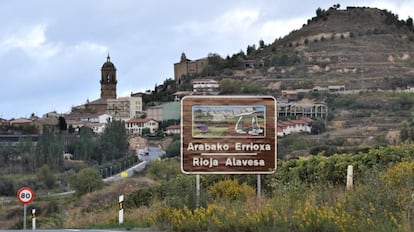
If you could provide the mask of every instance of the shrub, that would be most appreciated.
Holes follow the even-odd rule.
[[[324,205],[319,207],[314,205],[307,201],[306,200],[302,206],[302,204],[298,206],[292,218],[293,223],[293,227],[298,229],[298,231],[350,231],[355,229],[354,227],[357,223],[355,218],[346,212],[340,205],[332,207]]]
[[[208,191],[209,197],[214,201],[221,200],[225,200],[232,201],[239,200],[243,201],[248,198],[253,197],[255,194],[255,190],[250,186],[245,183],[241,184],[239,184],[237,180],[233,180],[227,179],[229,180],[224,180],[217,183],[212,186]]]
[[[312,147],[310,151],[310,154],[314,155],[318,155],[318,154],[322,153],[322,155],[326,156],[330,156],[334,154],[338,153],[338,148],[337,150],[336,146],[328,145],[319,145],[321,146]]]
[[[159,181],[161,180],[168,181],[175,178],[180,172],[180,164],[178,161],[177,157],[173,158],[165,159],[153,162],[146,168],[146,172],[148,176],[154,179]]]
[[[82,195],[88,193],[90,193],[103,187],[104,184],[98,171],[92,168],[84,168],[86,169],[82,169],[78,174],[72,172],[69,176],[69,182],[70,184],[75,190],[78,195]]]
[[[166,152],[166,156],[169,157],[173,157],[180,156],[181,142],[179,139],[176,139],[167,147]]]
[[[262,231],[287,231],[287,220],[283,215],[279,215],[273,206],[267,202],[262,203],[254,201],[242,205],[240,204],[211,204],[206,207],[201,207],[191,211],[189,208],[178,209],[163,207],[153,215],[152,219],[153,223],[160,225],[165,229],[172,231],[235,231],[239,232]],[[259,203],[261,207],[255,205]]]
[[[16,192],[13,181],[11,180],[6,179],[2,177],[0,179],[0,195],[3,196],[13,196],[17,193]]]
[[[153,224],[172,231],[410,231],[414,226],[411,219],[414,212],[413,208],[414,176],[414,145],[410,144],[376,149],[354,155],[338,154],[328,157],[316,156],[300,159],[293,159],[279,163],[277,172],[273,175],[267,175],[264,179],[268,194],[260,199],[254,197],[254,189],[246,184],[239,184],[242,177],[232,176],[233,180],[225,179],[217,182],[218,178],[213,181],[214,176],[206,180],[211,186],[208,190],[210,203],[201,207],[191,208],[184,200],[181,208],[174,207],[165,200],[155,207],[151,217]],[[192,192],[184,186],[190,186],[194,184],[191,177],[183,178],[180,174],[180,181],[167,183],[172,187],[167,191],[176,193],[178,199],[182,192]],[[347,165],[353,165],[355,184],[353,190],[346,190],[345,185]],[[185,185],[185,181],[192,183]]]
[[[194,175],[188,175],[180,174],[175,176],[167,182],[163,182],[162,187],[161,185],[159,199],[163,199],[167,204],[168,206],[176,208],[182,208],[187,207],[191,209],[195,209],[197,207],[197,203],[201,201],[200,200],[204,198],[202,194],[198,200],[197,198],[195,178]],[[204,200],[202,200],[203,204]]]
[[[56,184],[56,178],[55,176],[48,166],[45,164],[40,168],[36,174],[37,177],[39,181],[43,183],[44,186],[48,189],[52,189]]]
[[[132,193],[126,198],[127,200],[126,204],[134,207],[149,206],[152,200],[159,192],[159,186],[154,186],[156,187],[148,187],[140,189]]]

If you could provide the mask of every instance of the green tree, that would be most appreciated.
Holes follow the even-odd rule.
[[[326,131],[326,127],[324,122],[321,120],[316,120],[311,123],[311,134],[320,134]]]
[[[272,57],[270,63],[275,66],[286,66],[292,64],[293,64],[292,59],[289,59],[288,55],[284,54],[278,57],[279,56],[276,56]]]
[[[414,104],[414,97],[410,94],[404,93],[400,95],[397,101],[398,104],[402,110],[410,110]]]
[[[410,141],[410,142],[414,141],[414,119],[412,118],[409,120],[405,120],[401,122],[400,139],[403,141]]]
[[[166,154],[167,157],[171,157],[180,156],[181,142],[178,136],[176,140],[175,138],[172,143],[167,147]]]
[[[414,133],[414,129],[413,124],[406,120],[405,120],[401,122],[400,139],[402,141],[413,141]]]
[[[323,15],[325,11],[323,10],[319,7],[318,7],[316,11],[316,15],[318,18],[322,16]]]
[[[108,122],[107,126],[100,138],[100,147],[102,156],[102,159],[106,159],[108,161],[120,158],[127,154],[128,146],[128,138],[124,122],[120,120],[112,120],[114,121]]]
[[[59,130],[64,131],[68,130],[67,129],[67,124],[65,118],[61,116],[59,116],[58,121],[58,126]]]
[[[84,169],[83,169],[78,173],[71,172],[69,175],[69,182],[72,187],[76,192],[78,195],[82,195],[88,193],[101,189],[104,185],[104,183],[99,172],[96,170],[92,168],[86,168]]]
[[[14,149],[15,154],[19,156],[20,156],[20,165],[22,169],[27,170],[33,171],[38,167],[36,164],[35,160],[33,159],[35,156],[35,146],[32,141],[31,137],[21,137],[17,145],[16,149]]]
[[[80,139],[76,142],[75,147],[74,157],[75,159],[84,160],[90,162],[94,160],[99,161],[99,153],[98,149],[99,149],[96,137],[94,133],[91,128],[85,127],[81,127],[80,130],[79,135],[80,133]]]
[[[413,26],[413,19],[410,17],[408,17],[406,21],[406,25],[410,27],[411,29]]]
[[[141,132],[141,133],[143,136],[147,136],[150,135],[150,128],[143,128]]]
[[[412,124],[410,124],[409,130],[409,134],[410,138],[409,136],[410,141],[414,141],[414,127],[413,122]]]
[[[0,167],[2,166],[6,166],[10,164],[11,160],[11,156],[13,155],[14,151],[13,146],[10,144],[4,144],[0,146]]]
[[[52,170],[57,170],[61,168],[63,164],[64,145],[61,139],[49,131],[45,131],[39,138],[36,148],[35,157],[35,162],[37,167],[47,164]]]
[[[261,91],[261,89],[257,84],[251,83],[246,83],[240,80],[234,80],[229,78],[225,78],[220,81],[220,93],[223,94],[228,94],[247,93],[256,93],[256,94]]]
[[[23,134],[37,134],[38,132],[38,130],[36,126],[34,125],[21,125],[23,126],[18,126],[17,130],[21,132]]]
[[[256,45],[252,44],[254,45],[249,46],[251,45],[248,45],[246,52],[247,55],[249,56],[254,55],[252,54],[256,52]]]
[[[333,145],[322,145],[318,146],[311,148],[309,153],[313,155],[317,155],[321,153],[322,151],[324,156],[330,156],[334,154],[338,153],[338,149]]]
[[[265,43],[262,39],[260,40],[259,41],[259,48],[262,49],[265,47]]]
[[[75,129],[71,123],[68,127],[68,132],[72,134],[73,133],[75,132]]]
[[[49,167],[45,164],[38,170],[36,174],[37,178],[47,189],[51,189],[55,187],[56,183],[56,178],[55,176]]]
[[[176,177],[180,174],[181,174],[180,169],[180,163],[176,161],[179,159],[175,158],[168,158],[170,159],[165,159],[154,161],[156,162],[151,162],[147,169],[146,167],[146,172],[150,178],[158,180],[164,182],[164,181],[168,182]]]
[[[207,56],[209,66],[210,66],[214,69],[221,69],[223,65],[224,60],[223,60],[219,54],[213,53],[208,54],[208,58]]]
[[[237,93],[240,91],[241,87],[241,83],[233,80],[229,78],[225,78],[220,81],[220,93],[223,94],[232,94]]]
[[[0,176],[0,195],[3,196],[15,196],[15,195],[17,191],[15,188],[14,180],[6,178],[2,176]]]

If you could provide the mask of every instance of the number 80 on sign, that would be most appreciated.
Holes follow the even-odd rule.
[[[34,197],[34,193],[32,189],[28,187],[24,187],[18,190],[17,197],[20,203],[24,204],[28,204],[33,201]]]

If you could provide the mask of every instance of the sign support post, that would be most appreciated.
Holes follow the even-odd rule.
[[[261,196],[261,175],[259,174],[257,174],[257,197],[260,198]]]
[[[200,205],[200,176],[198,173],[196,176],[196,207],[198,208]]]
[[[24,204],[24,210],[23,225],[23,229],[26,230],[26,225],[27,211],[27,204]]]

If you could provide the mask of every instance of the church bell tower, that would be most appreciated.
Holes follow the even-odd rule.
[[[117,98],[116,89],[117,80],[116,79],[116,69],[114,65],[110,60],[110,57],[108,53],[107,60],[103,65],[101,69],[101,82],[100,80],[101,88],[101,99],[106,99],[104,100],[111,99],[115,99]]]

